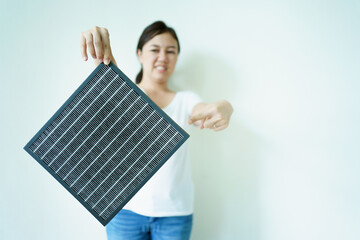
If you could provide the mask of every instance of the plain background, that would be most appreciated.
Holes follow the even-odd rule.
[[[175,89],[194,90],[207,102],[225,98],[232,102],[235,110],[230,127],[225,131],[217,133],[192,129],[190,135],[193,176],[196,186],[195,219],[192,239],[221,240],[245,239],[250,240],[319,240],[360,240],[360,129],[359,82],[360,66],[360,1],[306,1],[268,1],[264,0],[246,1],[239,0],[209,1],[49,1],[1,0],[0,13],[1,86],[0,91],[1,162],[0,173],[0,239],[106,239],[104,227],[35,161],[23,150],[24,146],[90,73],[95,68],[92,62],[82,62],[79,49],[79,33],[95,25],[107,27],[110,32],[113,52],[121,69],[133,80],[140,67],[135,54],[137,41],[143,29],[158,18],[177,30],[182,47],[176,72],[171,80],[171,86]]]

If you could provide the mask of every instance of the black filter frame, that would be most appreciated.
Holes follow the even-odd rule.
[[[62,185],[104,226],[122,209],[125,205],[144,185],[160,168],[179,148],[189,137],[188,133],[187,133],[158,106],[137,86],[115,65],[112,62],[108,65],[101,63],[95,69],[77,89],[46,123],[25,146],[24,149],[27,152],[57,180]],[[112,212],[108,218],[104,219],[75,191],[46,163],[30,148],[54,121],[72,101],[86,86],[101,69],[107,68],[107,67],[111,69],[144,100],[168,123],[180,134],[182,135],[182,138],[160,162],[156,166],[153,171],[147,174],[145,179],[136,187],[127,198],[116,210]]]

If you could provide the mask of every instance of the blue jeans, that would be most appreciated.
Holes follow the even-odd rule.
[[[128,210],[122,210],[106,225],[106,229],[108,240],[181,240],[188,240],[190,237],[192,227],[193,215],[170,217],[149,217],[137,214]]]

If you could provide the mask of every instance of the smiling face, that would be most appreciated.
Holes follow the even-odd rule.
[[[143,80],[149,80],[154,81],[158,83],[166,83],[173,72],[174,72],[177,60],[178,52],[178,44],[176,40],[168,33],[164,33],[155,36],[150,40],[143,46],[142,50],[138,50],[137,53],[139,60],[142,65],[143,69]]]

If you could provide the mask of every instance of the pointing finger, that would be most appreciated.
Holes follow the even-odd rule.
[[[189,120],[189,124],[191,124],[199,120],[204,120],[208,117],[207,114],[201,113],[191,116]]]

